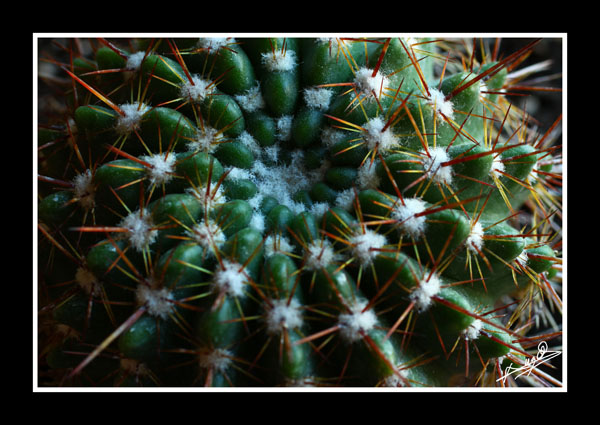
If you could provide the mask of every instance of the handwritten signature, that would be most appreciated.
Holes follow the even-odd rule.
[[[504,375],[497,379],[496,381],[502,381],[504,384],[506,380],[512,374],[520,372],[519,374],[515,376],[515,379],[523,375],[529,376],[534,369],[538,366],[551,360],[562,353],[559,351],[549,351],[547,343],[543,341],[538,344],[538,352],[536,356],[531,358],[526,359],[524,364],[520,367],[516,368],[512,366],[512,364],[506,367]]]

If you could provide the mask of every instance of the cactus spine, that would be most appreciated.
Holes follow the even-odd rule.
[[[435,38],[209,38],[88,40],[92,50],[83,54],[67,39],[66,58],[49,61],[59,69],[61,110],[50,118],[41,114],[38,138],[38,265],[40,386],[376,386],[421,387],[526,385],[561,386],[560,379],[540,368],[526,378],[504,377],[506,365],[521,366],[534,356],[538,341],[559,338],[561,329],[537,335],[531,331],[539,321],[555,322],[561,311],[561,175],[560,116],[543,134],[535,130],[532,117],[507,99],[529,73],[515,71],[537,42],[500,57],[492,40],[443,40]]]

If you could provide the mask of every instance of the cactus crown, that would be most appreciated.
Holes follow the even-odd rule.
[[[507,54],[499,54],[498,40],[455,40],[395,37],[386,38],[224,37],[56,41],[57,56],[43,58],[57,72],[52,78],[40,67],[41,81],[53,81],[51,93],[40,97],[38,144],[38,299],[39,385],[44,386],[387,386],[410,387],[535,385],[561,387],[560,377],[541,368],[524,377],[509,376],[506,366],[521,367],[534,357],[539,340],[561,341],[561,115],[541,131],[526,109],[511,103],[512,97],[536,92],[526,79],[541,66],[522,67],[539,39]],[[560,89],[542,88],[558,97]]]

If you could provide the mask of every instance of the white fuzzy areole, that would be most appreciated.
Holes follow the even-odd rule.
[[[145,56],[145,52],[143,51],[138,51],[128,56],[125,67],[126,69],[131,71],[135,71],[139,70],[142,62]]]
[[[476,253],[481,250],[483,244],[483,240],[484,232],[483,227],[480,222],[476,222],[471,225],[471,229],[466,241],[466,246],[471,252]]]
[[[215,90],[215,86],[211,80],[204,79],[198,75],[191,75],[192,82],[186,80],[180,87],[180,94],[184,99],[189,99],[193,102],[199,103],[203,101],[206,97],[210,96]]]
[[[315,43],[328,44],[330,48],[330,53],[332,56],[337,54],[338,50],[341,46],[343,43],[339,38],[335,37],[319,37],[315,39]]]
[[[350,188],[351,189],[346,189],[342,191],[339,191],[334,202],[334,205],[343,209],[347,211],[352,211],[354,205],[355,197],[355,193],[354,189]]]
[[[240,94],[235,95],[234,98],[242,109],[246,112],[253,112],[264,108],[266,104],[263,97],[261,92],[260,85],[257,85]]]
[[[152,215],[145,208],[131,213],[127,216],[119,223],[119,227],[127,229],[126,236],[130,243],[137,251],[141,252],[145,250],[155,241],[159,230],[153,229],[154,225],[152,221]]]
[[[282,235],[276,234],[271,234],[265,239],[264,246],[265,253],[263,255],[267,258],[277,253],[292,253],[295,247],[290,242],[288,238]]]
[[[248,170],[236,167],[228,167],[224,169],[224,170],[227,175],[227,179],[233,181],[242,180],[251,178],[251,174]]]
[[[326,148],[331,148],[341,141],[343,141],[347,134],[346,132],[331,126],[326,126],[321,132],[321,142]]]
[[[423,151],[421,160],[424,172],[429,179],[437,183],[451,185],[453,178],[453,171],[451,166],[442,164],[450,160],[445,148],[441,147],[436,147],[428,150],[429,155]]]
[[[263,148],[262,148],[251,134],[245,130],[235,139],[247,147],[254,155],[256,157],[260,156]]]
[[[89,169],[84,172],[75,176],[73,180],[73,185],[75,196],[78,200],[79,205],[85,209],[85,210],[89,210],[95,207],[95,186],[93,183],[93,173]]]
[[[376,171],[379,160],[371,162],[366,160],[365,163],[358,168],[357,183],[359,189],[375,189],[379,186],[380,182],[380,178]]]
[[[307,106],[311,108],[323,111],[327,110],[329,107],[333,93],[332,89],[315,87],[312,87],[304,89],[304,100]]]
[[[76,271],[75,280],[79,286],[83,289],[86,294],[91,294],[95,296],[100,295],[100,288],[99,283],[95,275],[90,271],[86,268],[80,266]]]
[[[193,239],[197,244],[205,249],[209,256],[214,255],[215,250],[221,247],[222,244],[226,241],[226,237],[218,224],[211,220],[202,219],[201,222],[194,225],[190,234]]]
[[[205,210],[209,212],[213,210],[216,206],[222,203],[226,202],[226,199],[222,185],[216,188],[211,187],[208,194],[206,186],[202,186],[198,187],[192,187],[186,189],[186,193],[188,193],[195,197],[202,205]]]
[[[171,292],[166,288],[155,289],[151,287],[154,285],[139,284],[135,294],[138,305],[144,305],[150,315],[164,319],[168,317],[169,313],[173,310],[173,298]]]
[[[441,281],[437,275],[433,274],[426,280],[420,281],[418,286],[414,288],[409,297],[415,304],[415,308],[420,312],[426,311],[432,305],[432,297],[438,294],[441,289]]]
[[[272,162],[273,163],[277,163],[281,149],[280,145],[278,144],[273,144],[275,145],[268,146],[263,148],[262,151],[264,158],[265,159]]]
[[[449,100],[445,100],[445,94],[438,90],[434,88],[429,88],[430,95],[426,102],[434,109],[436,113],[442,121],[443,124],[443,116],[449,119],[453,119],[454,111],[452,102]]]
[[[382,383],[382,387],[406,387],[408,380],[408,374],[407,370],[403,369],[402,370],[396,369],[396,373],[393,373],[384,379]]]
[[[235,43],[235,39],[231,38],[219,37],[211,37],[207,38],[200,38],[197,44],[199,48],[205,49],[208,54],[215,54],[220,48],[228,45],[229,44]]]
[[[289,163],[278,162],[273,164],[272,161],[276,161],[279,153],[278,149],[272,149],[267,148],[260,151],[256,157],[252,167],[249,171],[249,178],[256,186],[258,190],[255,200],[251,199],[253,208],[258,209],[261,200],[267,196],[274,196],[279,203],[289,208],[295,213],[306,211],[307,207],[301,203],[294,201],[293,196],[300,190],[308,190],[316,181],[322,181],[325,166],[315,170],[306,170],[303,154],[300,150],[291,152],[291,158]],[[314,209],[322,207],[315,204]]]
[[[247,199],[248,204],[252,207],[254,211],[259,211],[261,208],[262,203],[264,199],[264,195],[258,192],[251,198]]]
[[[377,117],[372,118],[365,123],[363,127],[363,139],[368,149],[371,150],[377,149],[379,152],[384,153],[397,146],[398,140],[393,133],[391,129],[391,126],[384,130],[386,123],[381,117],[377,116]]]
[[[339,314],[338,321],[340,335],[344,340],[351,343],[362,339],[364,335],[374,328],[377,323],[377,318],[372,309],[370,309],[363,311],[367,304],[367,300],[357,300],[355,304],[350,307],[350,312]]]
[[[222,294],[224,293],[231,296],[238,297],[243,297],[246,295],[244,291],[247,279],[242,266],[235,262],[225,259],[223,259],[214,272],[213,279],[213,284],[216,292]]]
[[[490,170],[490,174],[495,177],[498,178],[502,177],[502,174],[505,170],[505,166],[500,155],[494,155],[491,168]]]
[[[201,152],[210,153],[214,152],[222,138],[221,134],[218,129],[205,125],[196,131],[195,138],[187,142],[187,147],[188,151],[195,152]]]
[[[316,202],[309,208],[309,212],[311,212],[317,220],[318,221],[320,222],[324,215],[329,211],[330,207],[328,203],[324,202]]]
[[[361,96],[367,99],[375,99],[375,97],[379,98],[385,90],[389,82],[388,78],[379,71],[373,77],[373,70],[363,67],[356,71],[354,82],[358,91]]]
[[[526,250],[523,250],[517,257],[515,260],[518,264],[522,266],[526,266],[529,260],[529,258]]]
[[[280,141],[288,141],[291,139],[292,131],[293,115],[284,115],[276,118],[276,139]]]
[[[476,340],[479,336],[484,324],[485,323],[478,319],[475,319],[468,327],[461,332],[462,337],[467,340]]]
[[[296,299],[292,299],[288,305],[288,299],[277,299],[275,300],[271,300],[270,305],[266,305],[266,315],[265,319],[267,327],[267,333],[271,335],[281,334],[285,330],[297,329],[303,325],[303,317],[300,303]]]
[[[259,211],[254,211],[251,217],[250,224],[249,222],[249,227],[253,228],[262,233],[263,233],[266,227],[265,220],[265,216]]]
[[[531,170],[526,178],[526,181],[532,186],[536,185],[542,176],[540,173],[542,165],[539,161],[536,161]]]
[[[294,69],[297,65],[296,55],[295,51],[284,49],[282,52],[282,49],[278,49],[273,52],[262,53],[261,61],[263,65],[268,71],[275,72],[290,71]]]
[[[318,239],[312,242],[305,248],[304,265],[305,269],[311,271],[321,269],[331,264],[336,258],[336,254],[330,241],[325,239]]]
[[[357,259],[361,266],[365,266],[370,265],[375,257],[379,254],[379,250],[386,245],[387,241],[385,236],[369,229],[365,229],[364,233],[359,233],[351,237],[349,241],[352,245],[351,251],[353,256]]]
[[[222,372],[229,368],[232,362],[232,353],[225,349],[218,348],[207,352],[203,352],[199,354],[198,359],[198,363],[201,368],[206,369],[211,369],[215,371]]]
[[[157,185],[167,184],[173,178],[173,174],[175,169],[176,157],[174,153],[170,152],[171,153],[147,155],[141,157],[140,159],[148,163],[151,166],[145,169],[151,183]]]
[[[119,109],[125,114],[118,116],[115,128],[116,132],[120,135],[127,135],[139,128],[139,124],[144,114],[151,109],[149,105],[137,102],[133,102],[135,103],[119,105]]]
[[[426,216],[415,216],[426,210],[426,203],[422,200],[418,198],[405,198],[403,205],[399,200],[393,208],[391,212],[391,218],[397,221],[395,225],[399,231],[406,233],[416,239],[420,237],[425,230],[426,224]]]

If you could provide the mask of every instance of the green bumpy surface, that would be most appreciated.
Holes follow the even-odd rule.
[[[532,198],[541,203],[536,187],[544,177],[539,171],[552,161],[548,150],[516,135],[521,117],[509,114],[501,91],[507,81],[506,65],[486,59],[470,70],[448,62],[440,40],[378,39],[238,39],[133,40],[126,51],[107,42],[66,68],[72,83],[64,99],[70,115],[59,126],[40,128],[39,190],[40,354],[47,385],[158,386],[420,386],[493,385],[502,361],[527,358],[515,321],[493,312],[511,299],[521,301],[549,280],[559,260],[543,230],[516,225],[515,214]]]

